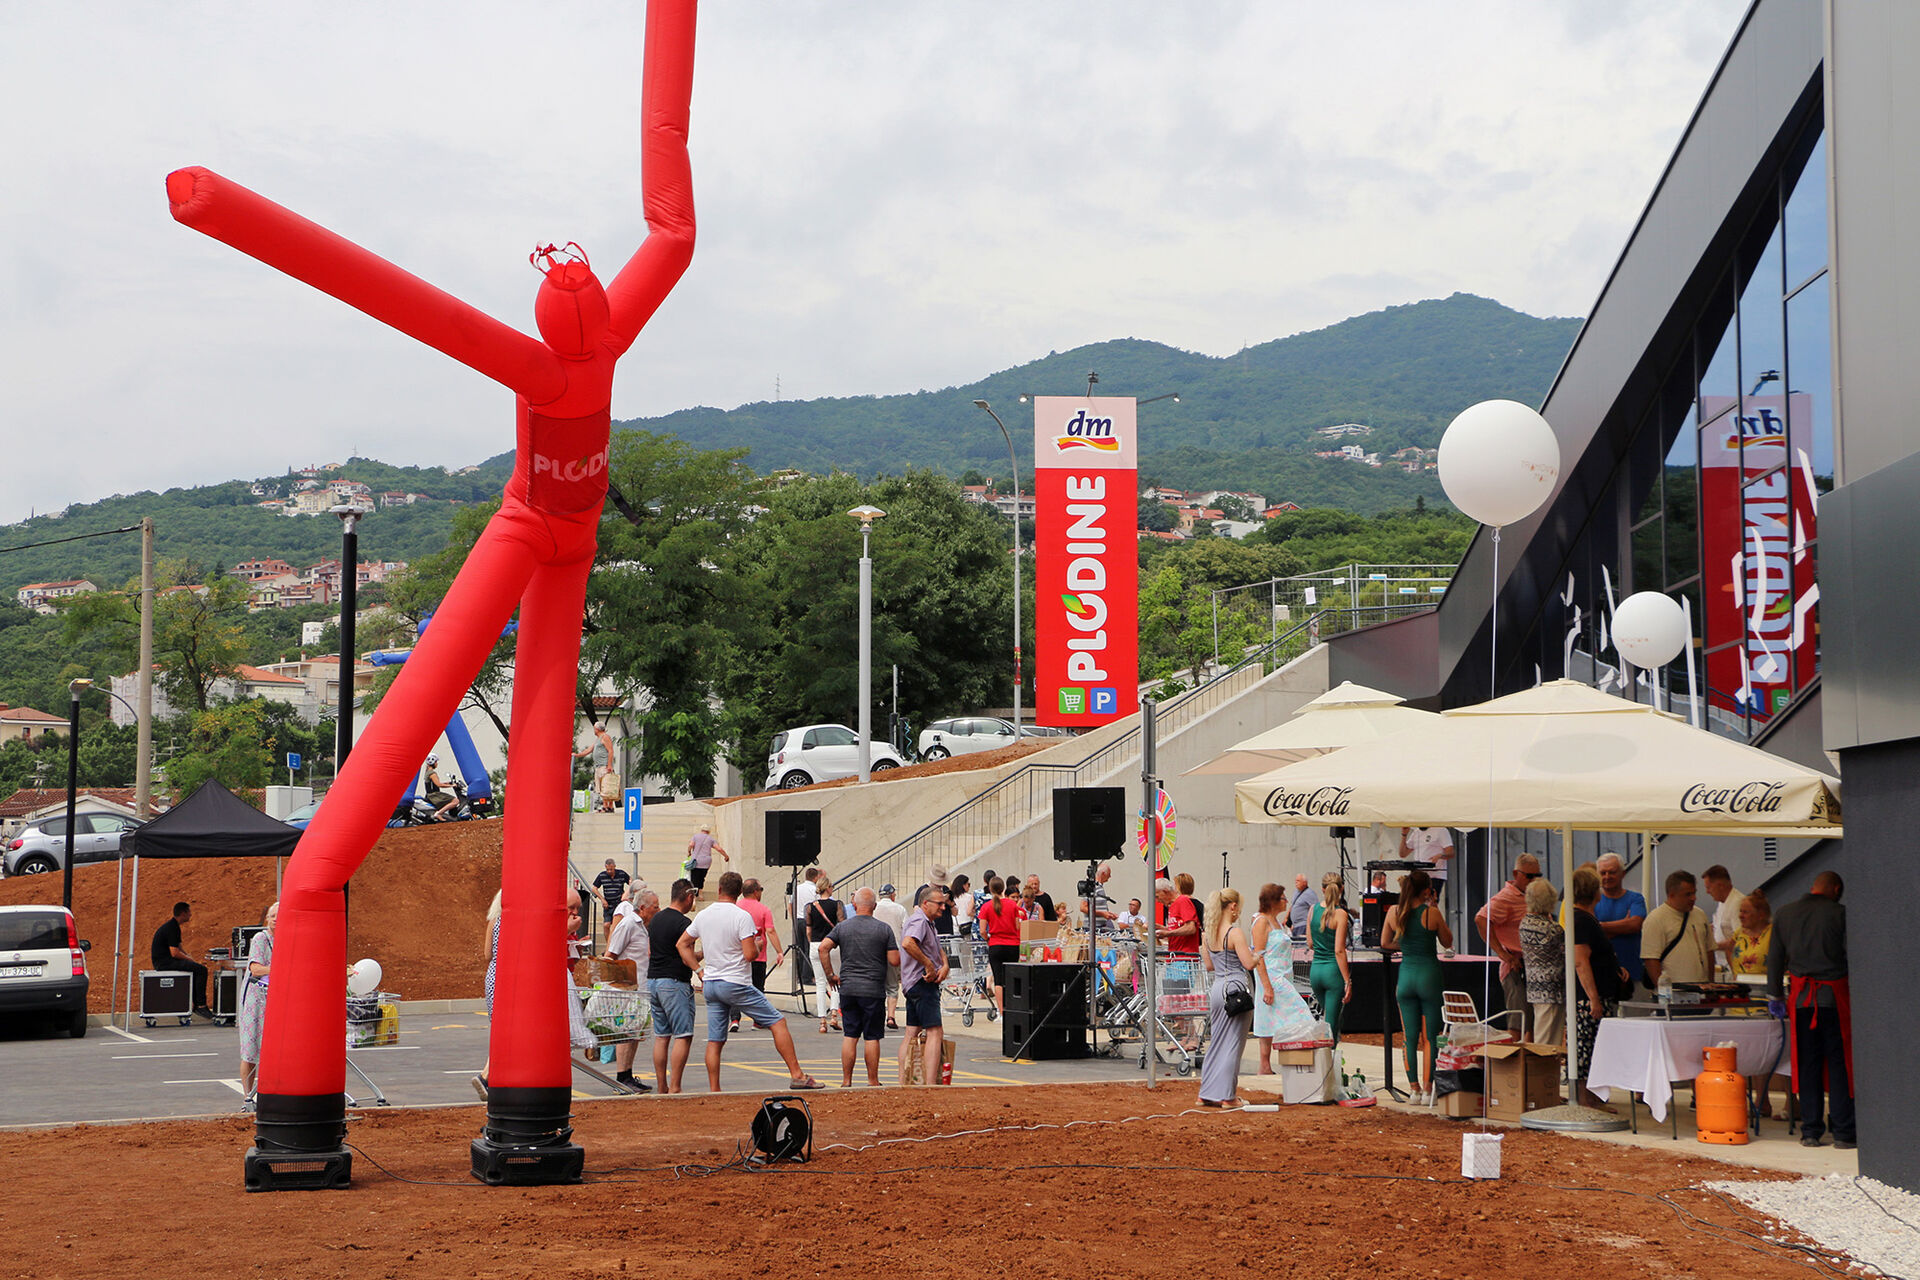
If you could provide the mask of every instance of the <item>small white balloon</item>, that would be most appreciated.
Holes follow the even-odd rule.
[[[1612,636],[1615,651],[1628,663],[1643,670],[1663,667],[1681,654],[1691,638],[1683,606],[1673,598],[1658,592],[1646,591],[1631,595],[1620,602],[1613,615]]]
[[[364,958],[352,965],[347,987],[354,996],[366,996],[378,990],[383,976],[382,968],[378,962],[370,958]]]
[[[1552,493],[1560,467],[1560,449],[1552,428],[1539,413],[1519,402],[1501,399],[1481,402],[1461,412],[1446,429],[1438,453],[1438,469],[1443,488],[1453,505],[1479,522],[1498,527],[1513,523],[1535,512]]]

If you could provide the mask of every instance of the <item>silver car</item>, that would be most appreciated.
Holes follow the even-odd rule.
[[[4,853],[4,872],[9,876],[61,871],[64,865],[67,843],[67,817],[61,814],[34,821],[7,841]],[[75,865],[114,860],[120,856],[123,836],[142,825],[137,819],[106,813],[80,813],[75,816],[73,841]]]

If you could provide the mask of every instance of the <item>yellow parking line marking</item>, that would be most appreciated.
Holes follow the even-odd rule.
[[[964,1078],[968,1079],[1015,1085],[1029,1082],[1006,1078],[987,1075],[975,1072],[963,1071],[957,1069],[952,1073],[955,1079]]]
[[[443,1024],[432,1026],[429,1030],[436,1031],[450,1029],[472,1029],[466,1024]]]

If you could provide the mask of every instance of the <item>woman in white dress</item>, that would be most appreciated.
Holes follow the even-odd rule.
[[[239,999],[238,1018],[241,1064],[241,1081],[245,1108],[250,1109],[254,1102],[272,950],[278,902],[268,906],[263,919],[264,928],[255,934],[250,944]]]
[[[1275,1033],[1284,1027],[1292,1027],[1311,1021],[1311,1013],[1294,982],[1294,954],[1285,893],[1280,884],[1263,884],[1257,901],[1258,911],[1252,928],[1252,949],[1257,961],[1254,972],[1257,982],[1252,1028],[1259,1054],[1258,1074],[1273,1074],[1272,1056]]]

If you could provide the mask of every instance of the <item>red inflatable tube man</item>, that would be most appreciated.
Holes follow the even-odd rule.
[[[446,353],[517,393],[516,465],[503,499],[409,661],[373,716],[293,855],[283,885],[259,1076],[256,1147],[248,1163],[249,1187],[255,1184],[255,1158],[321,1152],[338,1155],[336,1186],[345,1181],[344,889],[517,606],[520,614],[508,766],[514,800],[504,819],[503,897],[490,1047],[492,1092],[484,1141],[502,1148],[566,1148],[571,1078],[562,958],[574,700],[585,590],[606,491],[613,369],[689,264],[695,234],[687,140],[696,0],[650,0],[646,25],[642,175],[648,236],[604,290],[582,255],[536,250],[544,276],[535,301],[536,341],[310,221],[202,168],[180,169],[166,178],[173,217]]]

